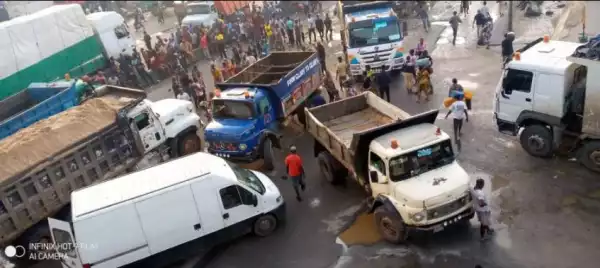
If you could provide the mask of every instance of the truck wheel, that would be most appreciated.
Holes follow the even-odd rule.
[[[266,138],[263,144],[263,168],[271,172],[274,168],[273,160],[274,158],[274,149],[273,144],[270,138]]]
[[[600,172],[600,141],[594,141],[583,145],[583,146],[580,150],[579,157],[579,161],[587,168],[593,171]]]
[[[320,152],[317,157],[318,166],[319,166],[321,174],[329,183],[334,184],[337,182],[337,181],[333,167],[333,166],[330,159],[331,159],[327,152]]]
[[[398,244],[406,240],[406,229],[401,219],[389,212],[385,210],[383,206],[380,206],[374,211],[376,224],[379,232],[385,240],[389,242],[394,244]]]
[[[182,156],[190,154],[201,151],[201,143],[200,139],[196,134],[195,132],[189,132],[184,136],[178,139],[178,152],[179,156]]]
[[[526,151],[531,155],[538,157],[551,157],[553,149],[553,144],[552,133],[550,129],[544,126],[540,125],[530,125],[525,128],[520,137],[520,142],[522,147]]]
[[[263,237],[267,236],[273,233],[277,227],[277,219],[272,215],[268,214],[260,217],[254,222],[253,227],[253,232],[256,236]]]

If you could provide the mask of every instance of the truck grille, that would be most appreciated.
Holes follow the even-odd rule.
[[[384,50],[369,52],[362,52],[361,55],[362,58],[366,65],[367,64],[375,64],[389,60],[390,57],[393,51],[392,47],[389,49]]]
[[[458,199],[447,204],[442,205],[428,210],[427,213],[427,219],[429,220],[438,218],[443,217],[457,211],[459,209],[470,203],[471,199],[469,194],[466,194],[466,195]]]

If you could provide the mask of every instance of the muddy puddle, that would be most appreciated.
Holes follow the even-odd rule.
[[[345,244],[349,246],[354,245],[371,245],[376,243],[382,240],[381,236],[378,232],[375,223],[374,214],[369,214],[365,212],[358,215],[353,223],[344,231],[338,236]]]

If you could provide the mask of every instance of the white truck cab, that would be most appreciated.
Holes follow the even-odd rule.
[[[250,231],[259,236],[266,236],[272,233],[285,217],[285,204],[280,192],[273,182],[262,173],[241,168],[216,156],[204,153],[198,153],[75,191],[71,195],[72,221],[68,222],[48,218],[53,241],[58,244],[57,255],[63,259],[63,268],[112,268],[134,263],[150,263],[154,266],[162,260],[174,258],[157,258],[158,253],[179,253],[192,246],[196,252],[233,239]]]
[[[189,2],[185,4],[185,8],[186,14],[182,21],[182,25],[191,28],[198,26],[204,25],[206,27],[212,27],[213,23],[218,19],[218,13],[213,1],[205,1],[203,2]]]
[[[574,153],[574,157],[589,169],[600,172],[600,91],[598,75],[600,75],[600,61],[573,56],[582,44],[571,42],[555,41],[545,37],[532,42],[518,51],[507,65],[497,86],[494,104],[494,118],[500,131],[515,136],[520,133],[520,142],[525,151],[534,156],[541,157],[549,157],[560,147]]]
[[[430,227],[438,231],[447,225],[442,221],[440,226],[428,226],[452,217],[459,219],[468,217],[471,207],[469,191],[470,177],[455,159],[450,137],[433,124],[420,124],[380,136],[372,141],[369,147],[369,174],[373,198],[387,197],[399,212],[406,225],[415,229],[425,229]]]
[[[112,11],[100,12],[92,13],[86,16],[87,20],[91,23],[94,30],[99,37],[101,42],[103,45],[107,59],[111,57],[118,59],[120,54],[131,55],[136,45],[136,39],[130,32],[128,27],[123,17],[116,12]]]

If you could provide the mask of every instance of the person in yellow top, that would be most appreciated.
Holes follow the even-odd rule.
[[[339,82],[340,88],[343,92],[343,83],[347,78],[347,66],[342,57],[340,55],[338,58],[338,63],[336,67],[336,80]]]
[[[420,68],[417,75],[418,86],[417,97],[417,103],[420,103],[422,95],[425,95],[425,101],[429,101],[429,92],[431,87],[430,76],[429,72],[427,68]]]
[[[224,37],[223,33],[219,32],[215,37],[219,53],[223,59],[226,59],[227,57],[225,48],[225,44]]]
[[[223,77],[222,73],[220,69],[216,67],[214,63],[211,63],[211,72],[215,83],[218,83],[223,81]]]
[[[272,35],[272,30],[270,24],[269,25],[268,23],[264,25],[266,36],[270,38]]]

